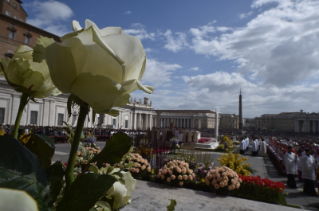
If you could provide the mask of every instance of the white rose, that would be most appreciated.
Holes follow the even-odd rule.
[[[142,85],[139,80],[141,79],[145,70],[146,60],[146,56],[140,40],[136,37],[124,34],[120,27],[107,27],[100,30],[91,20],[86,20],[86,26],[83,30],[77,21],[72,22],[74,32],[67,34],[61,38],[61,45],[57,44],[51,39],[43,37],[39,38],[34,49],[34,61],[41,61],[46,58],[50,71],[51,77],[54,83],[62,92],[74,94],[93,108],[96,113],[109,113],[112,107],[119,106],[125,106],[129,101],[130,93],[138,89],[148,93],[153,93],[154,87]]]
[[[130,200],[131,194],[136,184],[136,180],[132,177],[130,173],[128,172],[121,171],[122,175],[123,173],[123,178],[125,182],[125,185],[119,182],[115,182],[111,188],[106,192],[107,196],[111,196],[114,200],[113,206],[112,207],[113,209],[117,209],[124,206],[124,205],[128,204]]]
[[[31,99],[36,98],[43,98],[48,97],[52,95],[57,95],[62,93],[56,88],[51,79],[48,67],[45,60],[39,63],[32,61],[32,53],[33,51],[30,47],[21,45],[15,52],[12,59],[7,58],[5,59],[1,58],[0,61],[1,63],[0,74],[4,75],[9,85],[13,87],[16,91],[26,93]]]

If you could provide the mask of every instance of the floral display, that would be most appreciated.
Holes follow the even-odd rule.
[[[129,169],[131,173],[134,178],[140,178],[144,176],[147,173],[151,172],[151,168],[150,163],[139,154],[137,153],[130,153],[130,154],[126,160],[126,162],[132,162],[134,165]]]
[[[284,199],[284,197],[282,193],[285,188],[284,184],[285,183],[272,181],[267,178],[261,179],[260,176],[245,176],[239,175],[239,176],[242,181],[242,183],[240,189],[235,191],[234,196],[235,196],[243,198],[246,198],[259,201],[264,201],[264,202],[285,204],[286,203]]]
[[[195,174],[192,169],[189,169],[189,164],[183,161],[175,160],[171,161],[169,161],[163,168],[159,169],[159,171],[156,178],[160,179],[165,182],[173,185],[182,187],[184,184],[190,182],[194,180],[196,175]]]
[[[231,169],[225,166],[221,167],[217,167],[213,169],[210,170],[205,178],[205,180],[206,184],[216,190],[222,189],[231,191],[239,188],[242,181],[239,177],[238,174]]]
[[[197,163],[194,157],[190,156],[186,156],[174,155],[167,155],[164,160],[165,165],[166,164],[170,161],[176,160],[181,161],[183,161],[189,164],[189,168],[191,169],[195,169],[195,168],[197,164]]]
[[[248,160],[248,158],[240,155],[239,153],[234,154],[230,151],[227,153],[223,153],[221,157],[217,159],[220,164],[220,165],[229,167],[231,169],[238,173],[240,175],[249,176],[251,172],[251,167],[250,169],[251,164],[247,163],[242,164],[244,163],[243,162]]]
[[[229,148],[233,147],[233,143],[232,142],[228,136],[223,136],[222,135],[221,140],[222,143],[227,142],[228,146],[228,148]]]
[[[204,163],[197,163],[194,169],[194,173],[196,174],[196,180],[202,181],[206,176],[209,171],[214,168],[214,163],[212,162],[208,165]]]

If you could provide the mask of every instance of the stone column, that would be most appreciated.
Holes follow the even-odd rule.
[[[157,115],[157,120],[156,127],[159,128],[161,127],[161,121],[160,123],[161,119],[161,112],[160,111],[156,111]]]
[[[144,130],[147,130],[148,128],[149,123],[149,119],[148,114],[144,114],[144,121],[143,126],[144,124]]]
[[[218,113],[216,110],[215,117],[215,137],[217,141],[218,139]]]
[[[135,130],[137,129],[137,124],[136,126],[137,122],[137,113],[134,112],[133,116],[133,120],[132,129]]]
[[[51,100],[49,104],[50,104],[49,109],[50,110],[49,117],[49,125],[47,126],[55,126],[55,120],[56,110],[55,106],[56,108],[55,104],[56,105],[55,101],[53,101]]]
[[[151,129],[152,129],[153,121],[152,122],[153,119],[151,114],[148,114],[149,122],[148,128],[149,127]]]

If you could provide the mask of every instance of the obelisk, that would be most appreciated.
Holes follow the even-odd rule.
[[[242,132],[243,126],[242,111],[242,99],[241,90],[240,88],[239,103],[239,130],[241,130]]]

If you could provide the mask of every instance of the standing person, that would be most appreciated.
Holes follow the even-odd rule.
[[[258,152],[258,142],[256,138],[254,137],[253,136],[252,149],[252,156],[257,156]]]
[[[292,147],[290,144],[288,147],[288,150],[284,156],[284,160],[286,168],[287,178],[287,186],[291,187],[292,188],[297,188],[295,179],[295,175],[297,170],[296,165],[298,160],[299,160],[297,155],[296,154],[292,152]]]
[[[261,146],[260,155],[262,156],[266,156],[267,154],[267,145],[263,138],[261,138]]]
[[[240,147],[240,154],[244,154],[245,152],[246,147],[245,138],[243,137],[241,138]]]
[[[310,153],[310,149],[308,148],[305,149],[306,155],[301,158],[302,168],[302,177],[304,180],[304,187],[303,192],[310,195],[317,196],[319,196],[318,195],[315,189],[315,184],[316,176],[315,171],[316,165],[316,161]]]
[[[304,146],[300,146],[299,150],[298,151],[298,155],[300,158],[298,164],[298,178],[300,182],[303,182],[302,175],[302,168],[301,157],[305,156]]]

